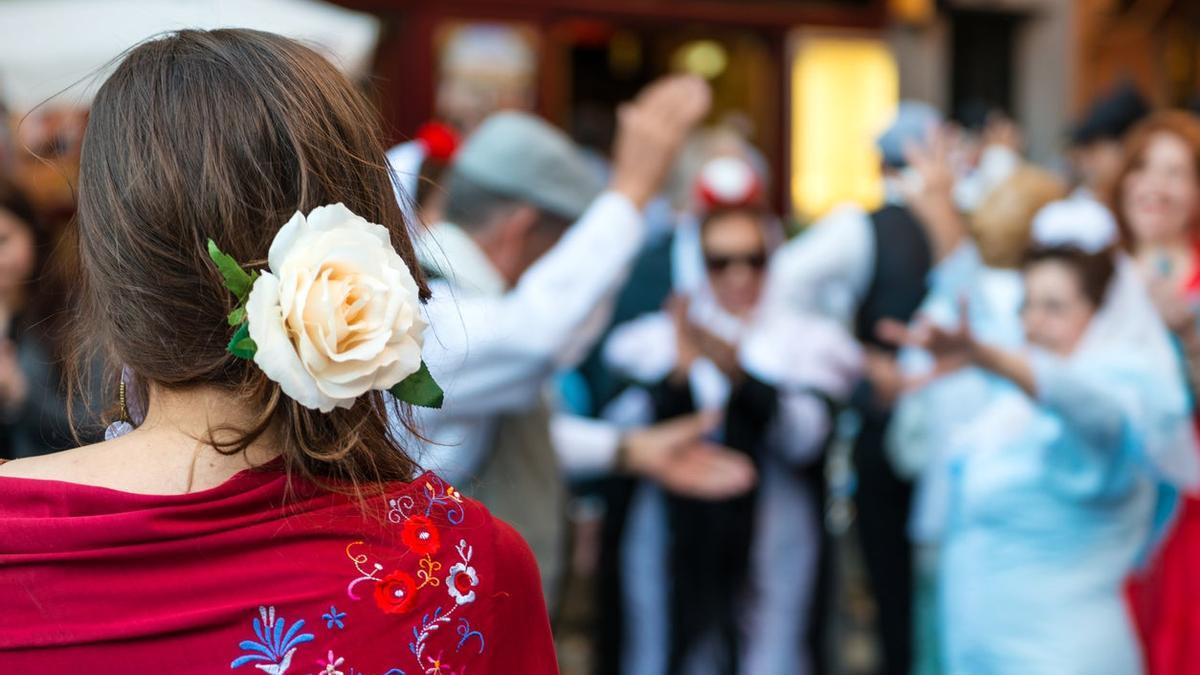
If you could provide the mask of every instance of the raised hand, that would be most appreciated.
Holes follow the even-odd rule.
[[[905,196],[911,205],[931,199],[951,199],[955,181],[951,158],[954,141],[953,131],[945,127],[940,127],[931,133],[926,144],[908,143],[905,147],[905,158],[910,168],[921,180],[911,181],[905,185]]]
[[[960,302],[959,319],[956,325],[949,328],[938,325],[922,317],[910,326],[892,319],[881,320],[876,326],[876,335],[885,342],[897,346],[908,346],[928,351],[936,361],[935,369],[929,376],[908,382],[906,387],[911,389],[933,378],[959,369],[970,364],[976,359],[979,347],[970,328],[968,302],[964,298]]]
[[[711,362],[728,378],[735,383],[741,380],[744,374],[737,357],[737,345],[728,342],[705,328],[693,324],[692,328],[694,341],[702,355]]]
[[[657,193],[681,146],[689,133],[706,115],[711,104],[711,91],[703,78],[687,75],[675,75],[662,78],[650,84],[632,101],[621,106],[617,112],[617,131],[613,149],[612,189],[623,194],[639,207],[643,206]]]
[[[679,381],[685,381],[692,366],[701,355],[700,349],[696,342],[693,326],[688,317],[690,306],[690,300],[684,295],[673,295],[667,300],[666,309],[673,322],[676,341],[676,362],[672,372],[672,377]]]
[[[956,248],[965,236],[966,230],[953,199],[955,180],[951,159],[951,152],[953,140],[951,131],[943,127],[934,132],[926,145],[910,144],[905,148],[906,161],[912,172],[903,189],[906,203],[924,227],[933,246],[936,261],[942,259]]]

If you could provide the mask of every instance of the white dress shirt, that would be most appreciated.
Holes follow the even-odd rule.
[[[645,232],[642,216],[631,201],[613,191],[598,197],[575,225],[509,289],[484,254],[464,231],[448,223],[433,226],[418,248],[423,264],[445,278],[432,281],[433,297],[424,309],[429,323],[423,354],[430,370],[446,392],[442,410],[418,409],[417,424],[431,442],[417,459],[452,482],[468,481],[480,469],[490,449],[497,415],[530,410],[539,404],[548,380],[554,372],[583,357],[605,328],[615,299],[643,243]],[[558,417],[551,425],[555,444],[567,472],[598,470],[611,466],[620,434],[608,424]]]
[[[774,255],[767,285],[766,306],[775,306],[778,302],[792,312],[814,313],[834,319],[843,325],[850,324],[869,287],[875,264],[875,241],[868,212],[856,206],[845,206],[837,209],[815,223],[804,233],[783,245]]]
[[[415,202],[421,167],[426,155],[425,147],[420,141],[406,141],[387,150],[386,156],[392,172],[393,187],[399,205],[407,221],[413,224],[419,223],[419,210]]]

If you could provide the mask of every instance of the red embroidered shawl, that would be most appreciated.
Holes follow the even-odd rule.
[[[178,496],[139,495],[56,481],[0,478],[0,661],[9,672],[324,673],[399,675],[554,674],[558,670],[536,566],[525,542],[510,528],[430,472],[371,501],[367,519],[353,500],[301,485],[285,498],[285,477],[278,471],[243,472],[214,489]]]

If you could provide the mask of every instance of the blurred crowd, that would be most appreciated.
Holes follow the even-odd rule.
[[[696,77],[667,77],[618,110],[611,149],[583,148],[562,131],[528,112],[445,115],[387,154],[432,287],[425,358],[447,395],[444,409],[418,412],[423,438],[407,438],[417,458],[516,527],[536,553],[550,614],[565,634],[582,591],[595,673],[843,673],[837,590],[848,562],[835,542],[854,540],[875,610],[879,673],[1187,673],[1200,661],[1200,584],[1189,571],[1200,562],[1200,453],[1194,428],[1200,372],[1200,119],[1186,110],[1154,110],[1131,85],[1120,85],[1093,104],[1069,134],[1065,175],[1031,163],[1016,120],[984,105],[947,116],[920,101],[904,101],[877,142],[885,200],[873,211],[850,204],[800,228],[772,208],[778,186],[760,152],[735,125],[706,126],[710,92]],[[40,454],[95,440],[102,411],[80,409],[62,383],[70,346],[58,338],[71,318],[73,171],[82,141],[78,116],[39,113],[15,125],[0,141],[0,458]]]

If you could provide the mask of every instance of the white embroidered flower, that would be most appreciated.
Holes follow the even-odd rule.
[[[326,663],[322,663],[318,662],[318,665],[323,665],[325,669],[320,672],[324,675],[345,675],[343,671],[337,669],[345,663],[345,657],[335,657],[334,652],[330,649],[327,653]]]
[[[478,577],[474,568],[463,562],[459,562],[450,567],[446,583],[449,595],[454,599],[457,605],[464,605],[473,602],[476,596],[473,588],[478,585]]]
[[[257,347],[253,361],[295,401],[326,413],[338,407],[349,408],[357,397],[370,390],[386,390],[420,369],[422,341],[426,323],[419,313],[418,288],[408,267],[392,246],[387,228],[366,221],[339,203],[312,209],[307,218],[298,211],[280,230],[271,244],[268,261],[270,269],[255,281],[246,304],[249,333]]]

